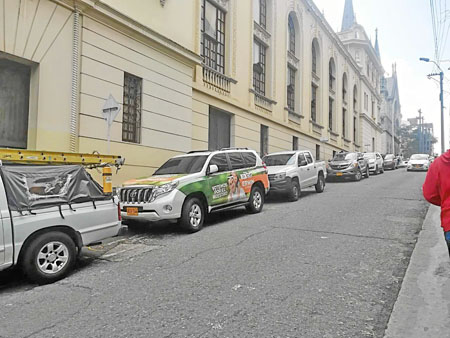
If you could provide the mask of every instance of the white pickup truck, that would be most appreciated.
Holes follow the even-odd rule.
[[[32,166],[0,165],[0,271],[18,265],[30,280],[40,284],[51,283],[66,276],[73,267],[82,247],[93,243],[97,243],[108,237],[116,236],[121,228],[120,207],[117,199],[104,195],[101,188],[81,166]]]
[[[320,193],[324,191],[327,172],[325,162],[315,160],[310,151],[302,150],[304,151],[288,151],[273,153],[264,157],[263,160],[268,169],[270,185],[270,192],[280,192],[287,193],[291,201],[297,201],[300,196],[302,190],[314,186],[317,192]]]

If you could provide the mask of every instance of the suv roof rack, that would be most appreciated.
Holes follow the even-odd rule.
[[[186,154],[200,153],[209,152],[212,152],[209,150],[192,150],[194,151],[190,151]]]
[[[233,150],[250,150],[246,147],[231,147],[227,148],[221,148],[220,151]]]

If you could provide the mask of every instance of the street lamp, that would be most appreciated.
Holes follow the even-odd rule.
[[[444,128],[444,112],[443,91],[443,82],[444,74],[440,66],[435,61],[428,58],[424,58],[422,56],[419,60],[421,61],[434,63],[438,68],[440,71],[440,73],[436,74],[437,73],[429,74],[429,76],[434,76],[439,75],[440,79],[440,98],[439,98],[441,105],[441,151],[443,155],[445,152]]]

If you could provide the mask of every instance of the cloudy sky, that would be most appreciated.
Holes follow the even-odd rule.
[[[363,25],[368,35],[375,39],[375,29],[378,28],[381,57],[384,68],[387,74],[392,74],[392,63],[396,62],[399,81],[400,98],[404,120],[418,115],[418,109],[422,109],[425,117],[425,121],[434,123],[435,135],[440,139],[440,118],[439,83],[427,78],[427,74],[435,70],[432,64],[419,61],[420,57],[434,58],[433,30],[430,1],[422,0],[353,0],[354,8],[357,22]],[[340,30],[345,0],[313,0],[319,9],[323,11],[328,22],[336,30]],[[446,92],[444,96],[446,126],[445,131],[447,149],[449,142],[450,78],[450,35],[447,40],[447,47],[443,47],[441,60],[449,60],[448,62],[441,61],[441,66],[446,74],[444,85]],[[447,13],[446,0],[434,0],[438,11],[443,13],[441,26],[446,28],[441,41],[446,41],[445,37],[448,33],[447,29],[450,25],[450,1]],[[440,142],[435,145],[435,152],[440,152]]]

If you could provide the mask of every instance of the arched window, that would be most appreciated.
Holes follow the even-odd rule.
[[[294,22],[293,13],[290,13],[288,18],[288,22],[289,42],[289,46],[288,50],[295,55],[296,51],[295,39],[296,37],[295,26]]]
[[[343,79],[342,94],[342,98],[345,103],[347,100],[347,76],[345,72],[343,75]]]
[[[329,65],[329,89],[331,90],[335,90],[336,72],[335,63],[333,58],[330,58]]]
[[[316,74],[317,74],[317,53],[315,44],[313,41],[312,48],[312,72]]]

